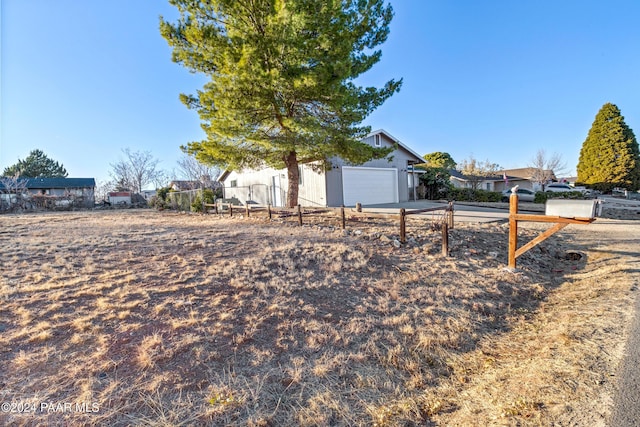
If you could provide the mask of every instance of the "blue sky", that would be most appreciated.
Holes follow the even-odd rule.
[[[389,39],[382,47],[383,59],[358,81],[363,85],[379,85],[392,78],[404,78],[403,88],[364,122],[374,129],[383,128],[421,154],[446,150],[458,162],[472,155],[479,160],[489,160],[506,168],[526,167],[538,149],[561,154],[573,175],[581,146],[598,111],[606,101],[616,104],[637,136],[640,131],[640,4],[637,0],[583,1],[531,0],[390,0],[396,12]],[[180,93],[195,93],[207,80],[170,61],[171,50],[158,32],[159,15],[172,19],[178,14],[165,0],[1,0],[1,54],[0,169],[4,169],[37,148],[65,165],[70,177],[93,177],[101,181],[109,178],[110,164],[118,161],[122,149],[148,150],[161,161],[160,167],[171,172],[181,154],[178,146],[204,137],[197,114],[183,106],[178,99]]]

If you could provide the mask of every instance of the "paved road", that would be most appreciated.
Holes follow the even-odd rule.
[[[508,208],[502,209],[459,204],[455,204],[455,221],[466,222],[490,222],[508,219]],[[388,213],[397,213],[399,208],[412,209],[423,209],[435,207],[444,207],[448,204],[440,202],[419,200],[421,201],[415,201],[391,204],[371,205],[363,207],[363,212]],[[521,213],[542,213],[540,212],[528,212],[524,210],[520,210]],[[431,215],[431,213],[427,213],[424,215]]]
[[[640,378],[638,371],[640,368],[640,298],[636,297],[636,314],[626,349],[626,355],[621,365],[618,375],[618,389],[614,401],[614,406],[610,423],[610,427],[635,427],[640,426]]]
[[[620,366],[617,377],[618,379],[617,390],[613,400],[614,405],[609,424],[612,427],[636,427],[640,426],[640,297],[636,297],[635,317],[631,329],[627,343],[625,357]],[[623,200],[610,198],[607,202],[621,206],[629,206],[633,208],[640,208],[640,202],[633,200]],[[638,287],[640,283],[639,279],[634,286]]]

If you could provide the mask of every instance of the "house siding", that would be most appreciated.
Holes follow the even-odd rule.
[[[307,206],[313,206],[324,207],[328,206],[327,197],[327,192],[325,174],[324,170],[317,171],[310,165],[302,165],[302,183],[299,187],[299,204]],[[316,163],[316,167],[320,167],[320,165]]]
[[[242,203],[249,201],[264,205],[269,204],[276,206],[285,206],[288,188],[287,170],[281,169],[266,168],[256,171],[231,172],[224,181],[224,198],[236,198]],[[301,182],[298,195],[299,203],[304,206],[327,206],[324,172],[317,172],[309,165],[301,165]],[[235,181],[236,187],[230,186]]]
[[[391,155],[383,159],[375,159],[359,165],[354,165],[339,158],[330,159],[330,168],[326,171],[317,172],[309,165],[301,165],[302,183],[299,187],[299,203],[305,206],[334,207],[342,205],[344,201],[342,171],[343,166],[350,166],[376,168],[393,168],[397,169],[398,197],[400,202],[408,201],[410,197],[408,164],[423,163],[423,159],[401,144],[396,145],[396,140],[389,136],[383,131],[377,131],[362,141],[374,147],[377,135],[380,140],[380,146],[397,148]],[[275,206],[282,206],[286,204],[287,180],[287,174],[286,169],[265,168],[260,170],[247,170],[240,173],[233,172],[223,175],[224,191],[224,197],[228,199],[235,198],[244,203],[251,201],[260,204],[265,204],[269,203]],[[231,187],[232,181],[236,187]]]
[[[50,206],[69,206],[90,208],[94,206],[95,200],[95,180],[91,178],[40,178],[20,178],[21,186],[24,198],[27,202],[24,206],[34,206],[30,208],[26,207],[25,209],[33,209]],[[12,196],[2,198],[9,204],[17,202],[17,196]],[[5,192],[4,184],[0,183],[0,192]],[[65,198],[72,199],[72,203],[68,200],[53,200]],[[51,202],[45,203],[45,199]]]
[[[343,203],[342,176],[342,166],[348,166],[366,167],[377,168],[396,168],[398,171],[398,197],[400,202],[404,202],[409,201],[408,171],[408,166],[409,162],[415,162],[415,156],[407,152],[401,148],[399,148],[387,158],[371,160],[359,165],[353,165],[338,158],[331,159],[332,167],[327,173],[327,193],[330,195],[329,206],[339,206]],[[395,143],[385,135],[380,133],[381,148],[394,147]],[[375,135],[371,135],[362,141],[374,147]]]
[[[476,189],[480,190],[491,191],[502,191],[504,185],[504,181],[487,180],[477,181]],[[453,177],[450,180],[450,181],[454,187],[464,189],[469,189],[473,188],[473,183],[469,181],[465,180],[461,180],[457,178]]]

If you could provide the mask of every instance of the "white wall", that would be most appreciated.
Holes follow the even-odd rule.
[[[127,204],[127,205],[131,204],[131,197],[129,196],[109,196],[109,201],[112,205],[123,204]]]
[[[288,188],[288,181],[286,168],[278,170],[271,168],[266,168],[258,171],[252,170],[237,172],[231,172],[224,181],[224,198],[236,198],[244,204],[250,201],[263,205],[270,204],[274,206],[285,206]],[[310,165],[301,165],[301,182],[299,186],[298,201],[303,206],[326,206],[326,189],[324,172],[315,172]]]

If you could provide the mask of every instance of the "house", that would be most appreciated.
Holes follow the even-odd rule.
[[[534,191],[543,191],[542,184],[539,183],[540,179],[536,179],[536,176],[540,176],[542,170],[542,176],[548,178],[547,181],[557,181],[555,174],[552,170],[543,170],[531,167],[525,167],[527,168],[510,169],[499,172],[507,176],[508,184],[507,188],[502,188],[500,191],[504,189],[513,187],[514,185],[518,185],[522,188],[528,189]]]
[[[17,188],[28,198],[33,199],[34,197],[47,196],[52,199],[67,199],[68,203],[73,199],[73,205],[85,207],[93,207],[95,200],[95,178],[47,178],[39,177],[37,178],[19,178],[14,182],[15,187],[13,190],[9,189],[8,191],[4,183],[0,181],[0,192],[11,192],[15,193]]]
[[[453,170],[449,170],[450,176],[450,181],[453,186],[457,188],[466,188],[490,191],[501,191],[505,189],[505,179],[503,175],[475,176],[464,175],[459,171],[451,169]]]
[[[558,182],[567,184],[573,187],[575,187],[578,181],[577,177],[566,177],[562,178],[558,178]]]
[[[157,190],[142,190],[141,195],[146,201],[148,201],[157,194]]]
[[[483,177],[467,176],[456,170],[450,170],[451,177],[450,180],[453,186],[457,188],[474,188],[483,190],[500,192],[518,185],[522,188],[534,191],[543,191],[542,186],[535,177],[541,175],[540,170],[532,167],[526,168],[511,169],[501,171],[494,175]],[[543,170],[543,176],[548,178],[549,181],[557,181],[554,172],[550,170]]]
[[[175,180],[170,182],[169,187],[174,191],[183,191],[194,190],[202,188],[202,182],[195,180]]]
[[[387,158],[371,160],[361,165],[351,165],[341,158],[331,158],[328,171],[318,163],[300,165],[299,192],[299,203],[304,206],[334,207],[343,205],[354,206],[357,202],[365,205],[404,202],[413,199],[417,185],[417,176],[420,171],[413,169],[415,164],[425,163],[424,159],[410,148],[384,130],[378,130],[369,134],[363,141],[375,147],[394,147],[395,149]],[[223,172],[217,181],[224,183],[224,197],[228,199],[235,198],[241,201],[283,207],[286,203],[288,186],[286,169],[264,168],[260,170],[228,171]]]

